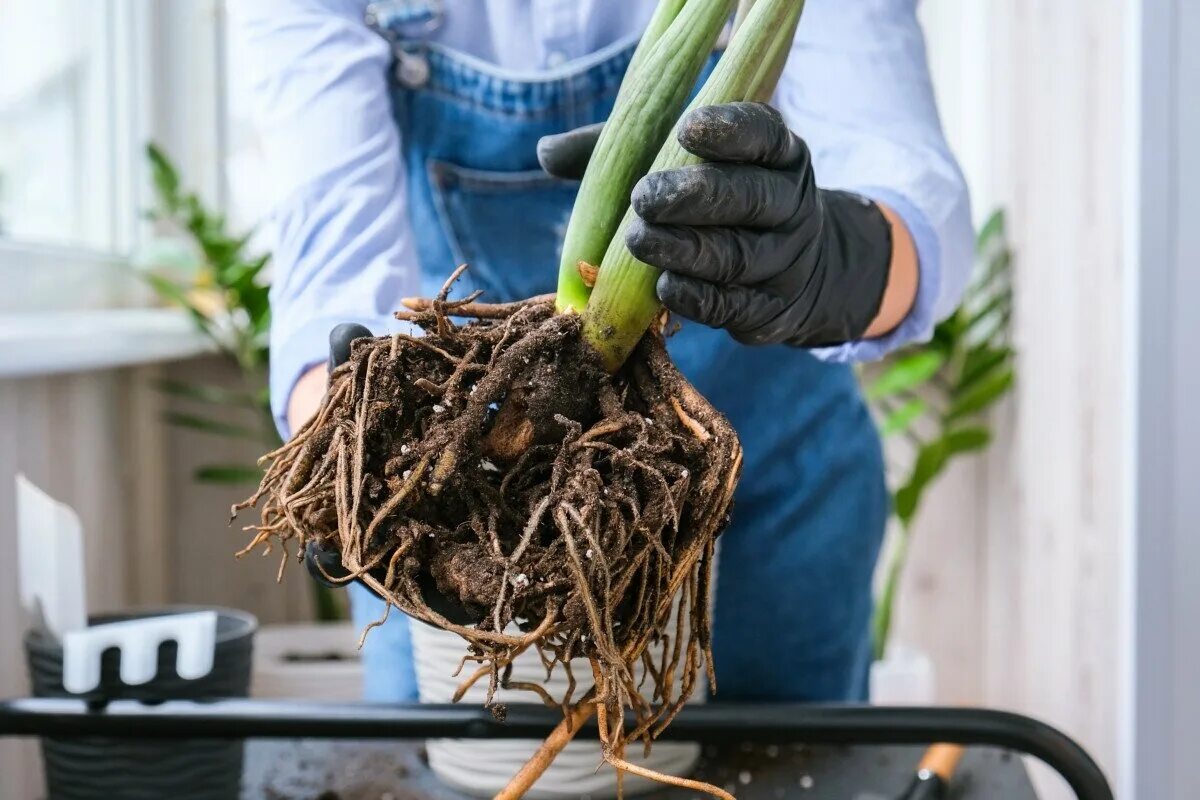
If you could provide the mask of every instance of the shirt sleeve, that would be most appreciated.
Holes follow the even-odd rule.
[[[234,45],[242,49],[249,74],[234,76],[249,95],[271,183],[273,251],[270,389],[273,412],[281,434],[288,436],[285,414],[291,391],[301,374],[327,358],[329,330],[341,322],[358,322],[379,333],[397,327],[391,316],[401,297],[418,294],[419,269],[406,211],[405,172],[386,82],[392,56],[387,42],[364,23],[365,0],[231,0],[228,7]]]
[[[899,327],[884,337],[813,350],[818,357],[832,361],[863,361],[877,359],[906,343],[928,340],[937,322],[951,314],[960,300],[973,265],[973,236],[969,198],[965,181],[942,133],[929,74],[923,35],[916,13],[916,0],[809,0],[775,101],[791,126],[810,145],[819,186],[856,192],[890,207],[904,221],[914,240],[919,260],[919,284],[915,305]]]

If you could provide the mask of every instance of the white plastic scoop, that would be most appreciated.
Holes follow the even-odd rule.
[[[120,678],[125,685],[143,685],[156,677],[158,649],[166,640],[177,642],[176,671],[182,679],[198,679],[212,671],[216,641],[217,613],[212,611],[165,615],[87,626],[86,593],[81,524],[74,510],[48,495],[20,474],[16,479],[18,518],[18,579],[21,602],[38,626],[63,643],[63,686],[71,693],[86,693],[98,688],[101,677],[101,657],[108,648],[120,650]]]
[[[22,474],[16,475],[18,576],[19,592],[22,605],[32,616],[34,624],[60,639],[68,632],[87,627],[86,606],[86,590],[83,563],[81,524],[74,510],[45,493]]]
[[[63,684],[67,691],[78,694],[91,691],[99,686],[101,677],[101,657],[105,650],[115,647],[120,650],[120,678],[125,685],[135,686],[152,681],[157,672],[158,649],[165,641],[177,641],[176,670],[181,678],[192,680],[204,677],[213,669],[217,613],[211,610],[102,624],[66,633],[63,638],[64,661]]]

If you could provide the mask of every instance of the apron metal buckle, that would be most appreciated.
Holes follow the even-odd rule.
[[[396,56],[395,75],[398,82],[408,88],[415,89],[423,87],[429,82],[431,74],[430,64],[427,57],[419,53],[410,52],[397,47]]]
[[[429,82],[431,73],[428,58],[411,49],[442,26],[444,14],[443,0],[379,0],[368,5],[364,15],[366,24],[390,42],[396,57],[395,76],[399,83],[408,88],[421,88]]]
[[[444,16],[444,7],[443,0],[378,0],[369,4],[365,10],[364,19],[367,25],[394,42],[416,40],[427,36],[437,30],[442,24]]]

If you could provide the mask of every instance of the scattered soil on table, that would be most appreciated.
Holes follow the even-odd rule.
[[[632,738],[648,742],[666,726],[695,686],[700,669],[711,669],[709,612],[715,539],[726,523],[742,462],[736,432],[675,370],[658,335],[649,333],[622,371],[610,377],[582,337],[579,317],[556,314],[549,298],[499,306],[447,300],[452,279],[437,299],[412,303],[396,316],[419,324],[425,336],[400,335],[355,341],[349,362],[334,371],[321,411],[290,442],[265,458],[270,462],[258,493],[234,510],[257,504],[263,514],[248,550],[277,547],[296,558],[310,540],[341,553],[344,567],[403,612],[463,636],[469,647],[463,661],[478,664],[463,687],[487,676],[492,691],[499,686],[530,690],[548,704],[569,710],[573,697],[551,698],[539,685],[509,684],[509,664],[532,646],[549,671],[588,658],[599,677],[598,703],[616,753]],[[432,608],[425,593],[430,586],[467,610],[474,623],[459,626]],[[657,660],[647,654],[651,642],[665,643]],[[635,725],[624,726],[624,711],[632,710]],[[644,663],[645,686],[634,680]]]

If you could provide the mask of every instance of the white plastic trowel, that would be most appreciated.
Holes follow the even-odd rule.
[[[87,619],[86,594],[81,523],[75,511],[47,494],[22,475],[16,477],[17,511],[18,584],[21,602],[38,628],[63,643],[63,683],[66,690],[74,694],[90,692],[100,686],[102,654],[111,647],[120,650],[120,679],[130,686],[146,684],[156,676],[159,646],[168,641],[177,642],[176,671],[182,679],[198,679],[208,674],[213,668],[217,619],[216,611],[163,615],[88,626]]]

